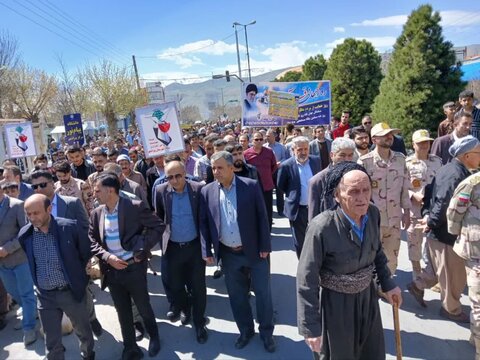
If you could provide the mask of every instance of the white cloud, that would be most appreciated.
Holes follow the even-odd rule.
[[[442,19],[441,25],[444,27],[462,27],[472,25],[480,25],[480,12],[472,12],[460,10],[450,10],[446,11],[441,11],[440,15]],[[370,20],[364,20],[358,23],[352,23],[351,26],[361,26],[365,27],[380,26],[403,26],[406,22],[408,18],[408,15],[396,15],[394,16],[383,17],[379,18]]]
[[[345,28],[343,27],[334,27],[333,31],[336,33],[343,33],[345,32]]]
[[[372,43],[373,46],[378,49],[389,48],[393,46],[395,44],[396,38],[391,36],[385,36],[383,37],[355,37],[355,39],[360,40],[366,40]],[[339,38],[325,45],[327,49],[332,49],[334,48],[338,45],[344,42],[345,38]]]
[[[363,20],[362,22],[358,23],[353,23],[350,25],[355,26],[402,26],[407,20],[407,15],[398,15],[396,16],[392,16],[379,18],[371,20]]]
[[[157,72],[147,73],[141,74],[141,79],[142,83],[149,82],[161,81],[163,86],[166,86],[170,84],[175,82],[183,84],[188,84],[202,82],[208,79],[204,76],[199,76],[199,75],[186,72],[178,71],[173,71],[171,72]]]
[[[229,44],[223,41],[215,41],[210,39],[206,39],[181,45],[178,47],[171,47],[164,50],[157,54],[158,59],[171,61],[178,65],[183,69],[196,65],[205,65],[200,58],[193,54],[202,55],[220,56],[227,54],[236,53],[236,43]],[[239,45],[240,51],[244,51],[246,47]]]
[[[297,40],[292,42],[275,44],[275,46],[267,48],[260,52],[258,56],[250,56],[251,73],[253,77],[270,71],[296,66],[300,66],[310,57],[318,54],[321,52],[318,46],[313,47],[312,44]],[[212,71],[215,73],[222,73],[226,70],[236,74],[238,73],[238,64],[229,64],[224,67],[215,69]],[[242,75],[244,78],[248,76],[248,65],[246,60],[241,60]],[[266,59],[260,59],[261,56],[266,57]]]

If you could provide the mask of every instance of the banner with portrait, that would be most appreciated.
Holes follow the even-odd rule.
[[[32,122],[25,122],[23,123],[19,123],[7,124],[4,126],[7,143],[7,149],[9,158],[19,158],[33,156],[37,155],[35,146]]]
[[[274,82],[244,83],[242,87],[243,110],[242,115],[242,126],[263,127],[272,127],[283,126],[291,122],[296,126],[312,126],[330,123],[331,113],[331,89],[329,80],[323,80],[321,81],[287,82]]]
[[[184,151],[184,142],[177,114],[177,110],[175,102],[150,105],[135,109],[136,120],[140,131],[146,157],[149,158]]]

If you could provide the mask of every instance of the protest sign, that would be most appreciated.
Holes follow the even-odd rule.
[[[72,145],[83,146],[84,142],[84,137],[81,116],[81,114],[77,113],[73,114],[68,114],[63,117],[65,129],[65,140],[67,144]]]
[[[23,157],[36,156],[36,151],[33,132],[32,123],[30,122],[25,122],[23,123],[9,124],[5,125],[5,130],[7,142],[7,146],[8,154],[10,158],[19,158]]]
[[[184,142],[180,125],[178,120],[175,102],[168,102],[168,103],[148,105],[135,110],[136,120],[139,127],[146,157],[148,158],[184,151]]]
[[[283,126],[291,122],[297,126],[311,126],[329,123],[331,116],[331,102],[330,81],[326,80],[322,81],[288,82],[263,82],[256,84],[243,83],[243,100],[242,126],[248,126],[262,127]]]

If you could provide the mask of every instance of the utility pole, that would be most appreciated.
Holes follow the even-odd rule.
[[[136,80],[137,85],[137,89],[140,90],[140,84],[138,71],[136,62],[135,55],[132,55],[133,64]]]
[[[246,47],[247,62],[248,66],[249,82],[251,82],[251,72],[250,63],[249,52],[248,41],[247,30],[247,26],[256,24],[256,20],[253,21],[247,24],[241,24],[237,22],[234,22],[235,32],[237,35],[236,27],[237,25],[245,27],[244,28],[245,35]],[[237,55],[238,53],[238,39],[237,41]],[[238,60],[240,63],[239,57]]]
[[[241,69],[240,56],[239,49],[238,34],[237,29],[236,27],[237,23],[234,23],[233,26],[235,30],[236,45],[237,55],[238,71],[238,75],[240,78],[241,80],[242,76]]]

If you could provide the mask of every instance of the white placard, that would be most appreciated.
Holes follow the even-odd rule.
[[[36,149],[34,139],[32,124],[31,122],[26,122],[22,123],[9,124],[5,125],[5,129],[7,142],[7,147],[8,153],[10,158],[20,158],[25,157],[36,156]]]

